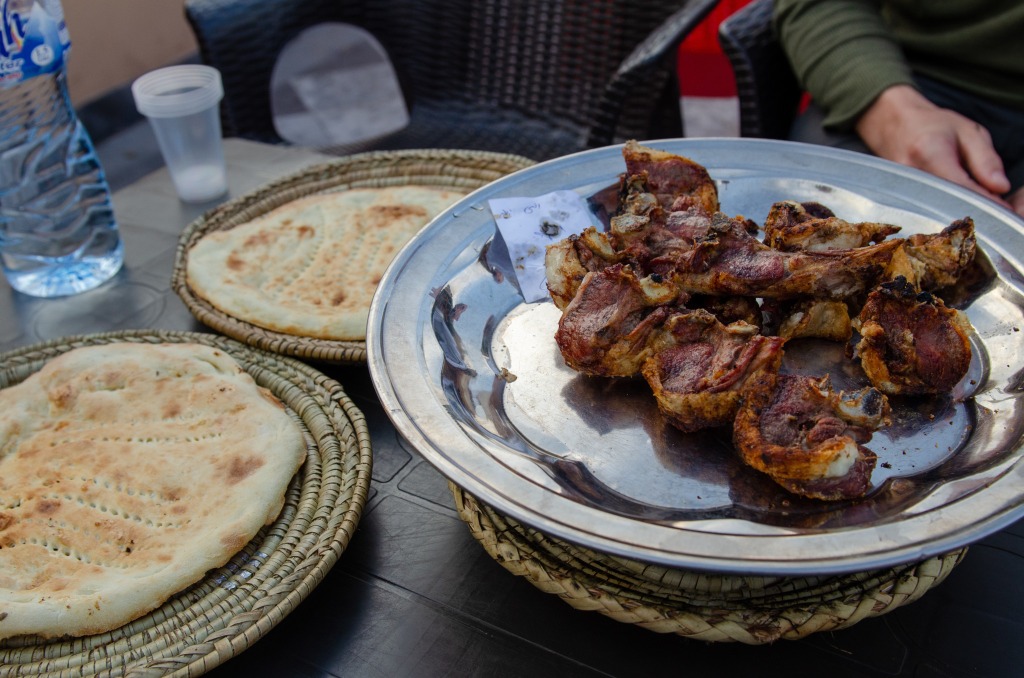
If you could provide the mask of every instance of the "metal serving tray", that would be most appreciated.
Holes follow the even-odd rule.
[[[740,462],[731,447],[728,431],[685,435],[664,422],[645,381],[583,377],[565,366],[552,337],[560,314],[550,301],[525,304],[487,203],[491,198],[533,196],[568,188],[587,198],[615,184],[625,167],[618,145],[563,157],[522,170],[475,191],[425,227],[398,255],[383,279],[371,307],[367,344],[371,378],[397,430],[448,478],[495,509],[546,533],[604,552],[675,567],[719,572],[800,575],[861,571],[914,561],[952,550],[1002,528],[1024,514],[1024,466],[1021,462],[1024,325],[1024,224],[1015,215],[970,192],[918,171],[862,154],[789,142],[739,139],[682,139],[643,142],[703,163],[717,183],[723,211],[763,222],[772,203],[784,199],[821,202],[848,221],[880,221],[903,226],[900,235],[936,232],[956,219],[971,215],[977,226],[979,254],[974,277],[947,304],[965,310],[976,331],[971,372],[951,395],[933,398],[895,398],[893,425],[876,433],[869,446],[879,455],[869,496],[859,501],[835,504],[795,498]],[[860,368],[844,354],[845,345],[796,340],[787,344],[784,370],[831,375],[838,386],[865,384]]]

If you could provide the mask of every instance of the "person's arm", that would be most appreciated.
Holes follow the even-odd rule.
[[[913,85],[913,78],[899,45],[895,42],[881,16],[879,4],[870,0],[776,0],[774,19],[776,32],[800,83],[826,112],[825,127],[842,131],[852,131],[857,118],[884,89],[899,84]]]
[[[1002,162],[992,145],[988,130],[959,114],[935,106],[914,88],[912,75],[900,49],[887,30],[878,3],[871,0],[775,0],[775,26],[783,46],[802,85],[826,111],[825,126],[857,133],[875,155],[931,172],[1009,206],[1000,196],[1010,189]],[[1024,214],[1024,193],[1013,204],[1018,213]]]

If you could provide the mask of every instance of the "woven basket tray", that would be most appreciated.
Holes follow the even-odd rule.
[[[449,482],[459,514],[489,555],[512,573],[524,577],[540,590],[556,595],[576,609],[597,612],[619,621],[662,633],[671,633],[705,641],[765,644],[781,639],[800,639],[815,632],[846,628],[865,618],[881,615],[921,597],[928,589],[942,582],[966,554],[966,548],[908,565],[860,573],[811,577],[733,576],[673,569],[597,552],[543,534],[502,515]]]
[[[265,329],[225,314],[194,294],[186,280],[186,269],[189,250],[198,239],[209,232],[228,229],[249,221],[293,200],[313,194],[359,187],[379,187],[405,185],[420,185],[472,191],[507,174],[534,164],[532,160],[515,155],[476,151],[424,149],[418,150],[369,152],[314,166],[266,185],[256,191],[228,202],[210,211],[187,227],[180,238],[171,280],[172,288],[199,321],[226,335],[253,346],[280,354],[333,363],[357,363],[366,361],[365,341],[328,340],[284,334]]]
[[[372,461],[369,433],[362,413],[351,403],[339,384],[298,361],[254,350],[230,339],[210,334],[178,332],[131,331],[73,337],[0,354],[0,388],[16,384],[41,367],[46,361],[75,347],[123,341],[155,343],[197,342],[218,348],[235,358],[258,383],[272,391],[302,422],[307,442],[307,460],[289,486],[282,512],[274,523],[262,529],[246,547],[221,568],[146,615],[112,632],[65,641],[21,637],[0,641],[0,675],[69,676],[117,675],[144,676],[167,675],[196,677],[249,647],[278,623],[318,585],[348,545],[358,523],[368,493]]]

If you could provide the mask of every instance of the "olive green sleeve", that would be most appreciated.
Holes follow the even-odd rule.
[[[899,47],[889,33],[881,17],[879,3],[871,0],[776,0],[774,22],[776,31],[798,79],[807,92],[827,112],[824,124],[828,127],[844,130],[850,130],[858,117],[884,89],[896,84],[913,84],[910,69]]]

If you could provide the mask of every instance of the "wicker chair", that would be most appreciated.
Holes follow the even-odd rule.
[[[721,22],[719,29],[719,41],[733,68],[740,111],[740,136],[785,139],[789,137],[791,126],[799,108],[802,92],[785,54],[773,30],[772,22],[773,0],[755,0]]]
[[[411,118],[409,126],[377,142],[373,149],[442,147],[509,152],[540,160],[633,138],[650,139],[683,135],[675,73],[677,44],[713,9],[716,0],[598,0],[376,0],[372,3],[328,0],[186,0],[186,15],[198,40],[202,61],[221,70],[225,92],[221,110],[225,135],[281,143],[272,121],[269,90],[274,62],[284,46],[305,28],[321,22],[344,22],[368,30],[385,48],[398,76]]]

